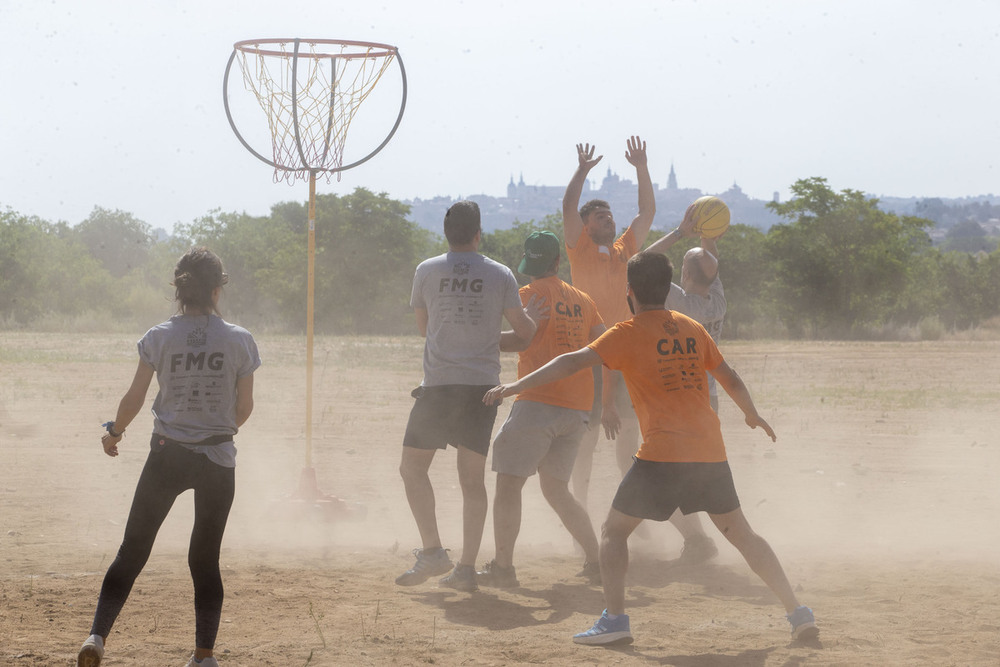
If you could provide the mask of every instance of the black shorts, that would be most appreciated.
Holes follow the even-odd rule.
[[[667,520],[678,508],[685,514],[703,510],[711,514],[724,514],[740,507],[731,472],[728,462],[698,463],[656,462],[636,459],[620,484],[612,504],[613,508],[632,517],[662,521]]]
[[[493,428],[497,414],[497,406],[485,406],[482,400],[484,395],[493,386],[465,385],[441,385],[426,387],[419,387],[411,393],[416,400],[411,410],[402,446],[420,449],[445,449],[449,444],[456,447],[461,446],[486,456],[489,450]]]

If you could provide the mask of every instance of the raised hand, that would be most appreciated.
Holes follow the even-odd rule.
[[[696,206],[692,203],[687,209],[683,220],[678,227],[678,231],[680,232],[682,237],[687,237],[698,236],[698,233],[693,230],[697,221],[693,213]]]
[[[592,146],[588,143],[586,144],[578,144],[576,145],[578,156],[579,167],[587,171],[593,168],[604,156],[600,155],[596,158],[593,157],[597,146]]]
[[[647,164],[646,147],[646,142],[642,141],[638,136],[632,136],[627,142],[627,149],[625,155],[626,160],[635,167],[645,166]]]

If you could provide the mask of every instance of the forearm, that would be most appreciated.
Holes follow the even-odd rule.
[[[735,371],[730,369],[730,372],[724,375],[716,376],[716,379],[730,397],[742,411],[746,417],[756,417],[758,413],[753,400],[747,387],[742,379]]]
[[[590,169],[581,164],[574,173],[564,193],[563,202],[563,207],[564,211],[569,210],[576,211],[578,210],[584,184],[589,174]]]
[[[530,344],[530,340],[527,341],[521,338],[513,331],[510,330],[501,332],[500,341],[500,350],[504,352],[519,352],[525,350]]]
[[[648,165],[644,163],[636,167],[637,182],[638,188],[638,206],[640,215],[647,215],[651,221],[656,209],[654,191]]]
[[[590,351],[585,348],[577,352],[564,354],[553,359],[540,368],[509,385],[511,395],[558,380],[568,377],[580,370],[589,367],[589,364],[584,363],[585,359],[579,352]]]
[[[617,374],[606,367],[601,367],[602,377],[602,394],[601,398],[604,409],[616,409],[616,403],[615,399],[619,378]]]
[[[664,235],[651,244],[644,252],[654,252],[664,254],[674,245],[683,238],[682,232],[677,228]]]
[[[112,428],[117,433],[123,433],[138,414],[142,408],[145,402],[145,395],[138,395],[133,392],[129,392],[124,395],[119,404],[115,419]]]
[[[713,255],[717,259],[720,257],[716,238],[704,238],[704,236],[701,240],[701,247],[706,251]]]
[[[236,423],[237,427],[242,426],[247,420],[252,412],[254,406],[253,393],[253,373],[237,378],[236,387]]]
[[[249,418],[253,410],[253,402],[252,398],[248,401],[238,401],[236,408],[236,423],[237,427],[241,427]]]

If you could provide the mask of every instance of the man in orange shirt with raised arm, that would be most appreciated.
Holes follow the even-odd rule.
[[[626,160],[636,168],[638,192],[638,212],[627,229],[616,239],[616,224],[608,202],[601,200],[590,200],[577,210],[587,174],[604,156],[594,157],[595,147],[588,144],[577,144],[578,167],[566,189],[563,201],[563,220],[565,241],[570,265],[573,285],[593,297],[606,327],[631,318],[625,297],[626,263],[645,243],[656,212],[654,191],[647,164],[646,145],[638,136],[631,136],[627,143]],[[618,426],[614,440],[616,461],[622,475],[628,470],[638,442],[639,430],[632,404],[618,371],[596,369],[594,373],[595,401],[591,411],[590,427],[583,439],[572,476],[573,491],[579,501],[586,506],[595,450],[598,440],[603,411],[612,414]],[[697,517],[678,515],[671,522],[685,538],[680,561],[689,565],[704,562],[718,554],[714,542],[707,537]]]
[[[744,414],[748,427],[761,429],[774,440],[774,432],[757,411],[749,391],[737,373],[729,367],[706,330],[694,320],[664,307],[672,276],[672,267],[666,255],[642,252],[628,261],[626,295],[636,316],[613,327],[586,348],[557,357],[543,367],[513,383],[491,388],[482,399],[489,405],[498,403],[504,397],[552,382],[598,364],[622,371],[641,427],[643,439],[631,468],[622,480],[602,529],[600,562],[606,609],[590,630],[574,635],[574,642],[592,645],[632,643],[629,618],[625,613],[625,579],[628,567],[628,537],[645,518],[664,522],[678,509],[685,513],[705,511],[722,534],[738,549],[750,567],[774,592],[785,608],[794,639],[814,638],[819,634],[811,609],[800,605],[781,565],[768,543],[753,531],[741,509],[726,456],[719,420],[709,402],[707,374],[711,373]]]
[[[564,237],[573,286],[588,294],[594,301],[606,326],[610,327],[631,317],[624,295],[626,280],[626,262],[644,245],[655,215],[655,197],[647,162],[646,145],[638,136],[631,136],[627,142],[625,158],[636,170],[638,193],[638,212],[624,232],[616,238],[617,227],[609,202],[596,199],[588,201],[580,208],[583,187],[589,173],[602,159],[603,155],[594,156],[596,147],[589,144],[577,144],[578,166],[565,191],[562,208]],[[617,437],[616,460],[622,473],[627,470],[638,439],[638,425],[623,383],[618,382],[619,392],[613,393],[603,391],[602,373],[599,368],[594,374],[595,395],[588,432],[584,436],[572,478],[573,491],[579,501],[586,506],[595,447],[599,436],[603,402],[618,406],[615,412],[622,417],[621,430]]]

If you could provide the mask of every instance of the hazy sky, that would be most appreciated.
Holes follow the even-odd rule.
[[[246,152],[229,127],[222,103],[222,76],[235,40],[270,37],[330,38],[375,41],[397,45],[406,67],[410,92],[402,124],[385,151],[317,191],[344,194],[360,185],[399,198],[484,194],[502,196],[511,175],[536,185],[562,185],[576,168],[575,143],[592,142],[605,157],[591,177],[602,178],[608,167],[630,180],[635,173],[623,158],[626,138],[635,133],[647,141],[653,181],[664,185],[672,162],[681,186],[721,193],[735,181],[753,198],[788,197],[788,186],[800,177],[823,176],[837,189],[850,188],[884,196],[963,196],[1000,192],[1000,3],[995,0],[794,0],[724,1],[384,0],[301,2],[210,0],[0,0],[0,42],[7,48],[0,77],[0,208],[76,224],[97,206],[128,211],[157,228],[190,221],[216,208],[265,215],[275,202],[308,199],[307,185],[273,184],[271,169]]]

